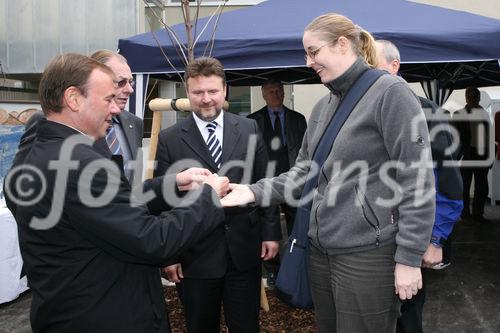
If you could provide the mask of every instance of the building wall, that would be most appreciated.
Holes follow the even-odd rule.
[[[58,54],[68,52],[75,52],[87,54],[101,48],[116,49],[118,39],[140,33],[140,14],[141,8],[138,4],[143,2],[135,0],[21,0],[0,0],[0,61],[5,74],[41,73],[51,58]]]
[[[451,9],[465,11],[476,14],[493,18],[500,19],[500,1],[490,0],[473,0],[475,1],[467,0],[412,0],[412,2],[426,4],[443,7]]]
[[[165,22],[169,25],[173,25],[184,22],[182,11],[179,6],[167,6],[163,11],[156,7],[147,7],[145,8],[147,20],[146,23],[146,29],[149,31],[153,30],[162,29],[164,26],[159,22],[158,17],[163,18]],[[213,14],[217,7],[215,6],[201,6],[199,13],[199,17],[204,17],[209,16]],[[225,12],[237,9],[243,8],[245,6],[225,6],[222,12]],[[195,8],[191,6],[190,9],[190,15],[193,19],[196,14]]]

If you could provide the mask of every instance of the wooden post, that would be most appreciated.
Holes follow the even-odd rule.
[[[162,111],[153,111],[153,116],[151,134],[149,152],[147,167],[146,175],[146,179],[149,179],[153,177],[154,169],[154,164],[156,155],[158,140],[159,133],[161,129],[162,115]]]
[[[260,307],[264,310],[262,311],[268,312],[270,309],[266,293],[263,279],[261,279],[261,284],[260,303]]]

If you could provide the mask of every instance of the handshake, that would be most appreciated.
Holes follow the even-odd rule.
[[[216,174],[212,174],[209,170],[204,168],[193,167],[181,172],[176,175],[176,182],[177,186],[180,191],[187,191],[197,189],[203,184],[211,186],[221,200],[222,207],[233,207],[247,204],[255,201],[255,196],[248,186],[244,185],[230,183],[228,178],[219,176]]]

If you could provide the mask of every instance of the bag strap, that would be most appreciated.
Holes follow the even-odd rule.
[[[314,152],[312,160],[319,166],[322,167],[326,160],[332,148],[334,142],[340,130],[346,121],[352,111],[367,91],[379,77],[388,73],[384,71],[373,69],[368,69],[358,78],[349,90],[345,97],[340,103],[335,113],[332,117],[328,125],[324,131]],[[310,213],[312,202],[310,196],[308,202],[303,202],[303,198],[307,196],[317,186],[319,177],[319,172],[314,174],[309,172],[306,182],[302,191],[300,205],[297,210],[294,223],[293,234],[296,228],[299,228],[296,237],[304,233],[304,224],[305,222],[308,230]],[[304,246],[307,239],[299,239],[297,246]],[[296,239],[292,237],[295,241],[297,243]],[[305,237],[307,237],[307,230],[306,233]]]
[[[323,134],[313,154],[313,159],[318,165],[322,166],[326,160],[330,152],[336,137],[351,113],[361,99],[377,79],[386,72],[380,70],[370,69],[364,72],[355,82],[349,90],[345,97],[341,102]]]

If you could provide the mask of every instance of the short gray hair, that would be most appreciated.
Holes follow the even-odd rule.
[[[283,87],[283,83],[281,81],[274,79],[267,79],[261,86],[261,88],[264,89],[271,86],[276,86]]]
[[[384,40],[380,39],[381,40],[376,40],[376,42],[381,44],[383,49],[383,55],[386,61],[389,63],[395,60],[401,61],[400,53],[398,49],[395,44],[388,40]]]
[[[101,49],[96,51],[90,55],[90,59],[91,58],[100,62],[101,63],[106,64],[113,58],[115,58],[121,61],[126,64],[128,64],[127,59],[122,55],[116,52],[109,50],[105,49]]]

